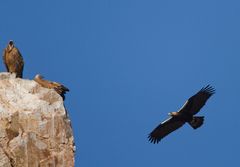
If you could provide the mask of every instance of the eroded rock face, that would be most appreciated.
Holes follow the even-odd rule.
[[[74,167],[74,145],[72,129],[70,122],[63,104],[62,98],[53,90],[43,88],[34,81],[25,79],[15,78],[15,74],[4,73],[0,73],[0,166],[3,167]]]

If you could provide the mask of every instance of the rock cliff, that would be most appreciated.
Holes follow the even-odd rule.
[[[61,96],[57,94],[54,90],[43,88],[34,81],[25,79],[15,78],[15,74],[4,73],[0,73],[0,166],[3,167],[74,167],[74,149],[75,149],[71,124],[66,112]]]

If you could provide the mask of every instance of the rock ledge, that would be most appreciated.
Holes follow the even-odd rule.
[[[74,149],[75,149],[72,129],[70,121],[65,110],[62,98],[53,90],[47,89],[40,86],[35,81],[17,78],[15,78],[15,74],[5,73],[0,73],[0,166],[3,167],[74,167]]]

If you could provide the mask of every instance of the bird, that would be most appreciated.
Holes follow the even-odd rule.
[[[208,85],[204,87],[194,95],[188,99],[182,107],[176,112],[172,112],[168,113],[170,117],[161,123],[148,135],[148,139],[151,143],[156,144],[160,142],[163,138],[172,132],[183,126],[186,122],[187,123],[194,129],[198,128],[203,124],[204,120],[204,116],[195,116],[205,104],[208,99],[215,93],[215,89],[212,86]]]
[[[34,81],[41,85],[42,87],[50,89],[54,89],[63,99],[64,101],[65,99],[65,93],[69,91],[69,89],[63,85],[59,83],[51,81],[46,80],[42,79],[44,78],[42,75],[38,74],[34,77]]]
[[[10,40],[7,46],[4,50],[3,55],[3,61],[6,67],[7,71],[8,72],[12,73],[16,73],[16,77],[18,78],[22,78],[23,74],[24,63],[23,58],[19,50],[15,46],[13,40]]]

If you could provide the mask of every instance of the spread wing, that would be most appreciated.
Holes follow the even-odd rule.
[[[166,120],[160,124],[150,133],[148,137],[150,142],[155,144],[156,143],[157,143],[163,138],[172,132],[179,128],[183,125],[184,125],[185,122],[174,117],[170,117],[170,118]]]
[[[207,85],[207,86],[201,89],[201,90],[191,97],[190,97],[179,111],[179,112],[183,112],[188,113],[192,115],[194,115],[199,112],[201,108],[205,105],[206,101],[215,93],[215,89],[209,85]]]

